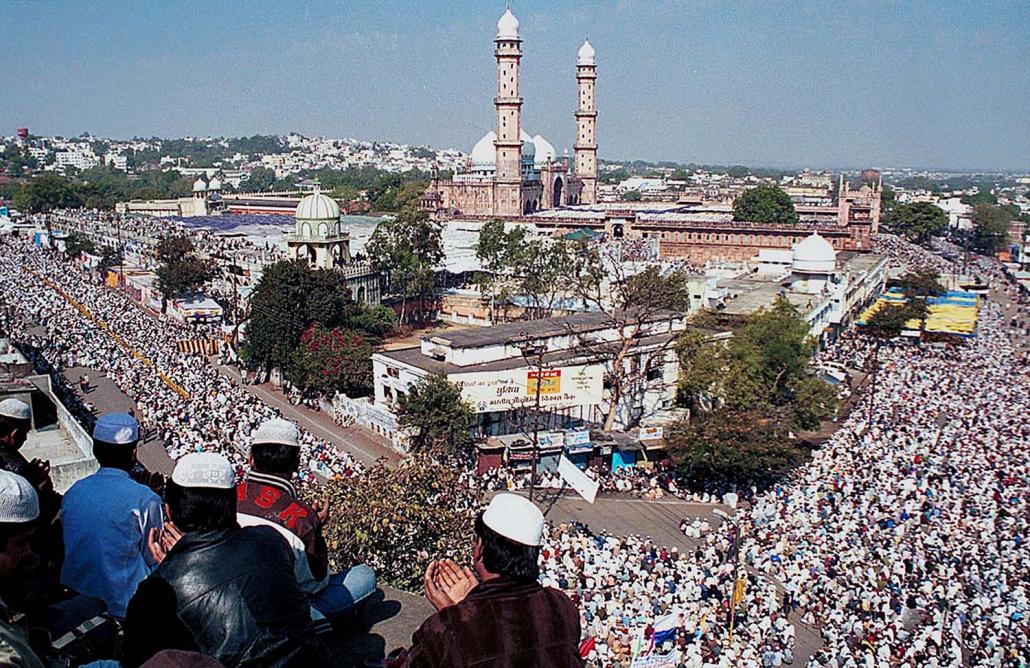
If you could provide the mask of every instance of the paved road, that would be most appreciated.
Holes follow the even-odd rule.
[[[335,445],[340,450],[350,454],[359,462],[366,465],[374,464],[379,459],[385,459],[389,466],[395,466],[401,461],[401,455],[391,448],[387,440],[371,431],[358,425],[344,427],[335,422],[328,414],[301,406],[293,406],[276,387],[268,383],[259,385],[244,385],[245,389],[269,405],[276,408],[287,417],[296,421],[315,436]],[[236,369],[227,365],[221,365],[217,369],[238,384],[242,381]]]
[[[95,369],[82,367],[73,367],[64,370],[63,375],[83,400],[93,405],[98,415],[113,412],[127,412],[131,409],[136,410],[136,404],[111,380]],[[141,464],[150,471],[170,476],[173,468],[173,462],[167,452],[164,442],[155,434],[145,434],[148,438],[139,445],[137,455]],[[89,376],[91,388],[84,396],[78,388],[78,380],[84,373]]]

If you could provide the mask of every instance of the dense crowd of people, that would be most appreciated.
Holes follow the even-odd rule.
[[[62,370],[78,367],[95,369],[110,379],[136,403],[138,416],[146,431],[159,435],[174,460],[189,452],[216,451],[226,456],[242,472],[247,453],[240,447],[261,422],[279,413],[224,376],[202,356],[182,353],[177,348],[178,341],[214,333],[164,317],[156,318],[136,306],[126,295],[106,288],[60,258],[57,252],[33,247],[25,240],[6,236],[0,240],[0,274],[5,284],[1,328],[34,354],[37,362],[48,364],[57,385],[67,383]],[[301,478],[310,480],[316,473],[328,477],[351,475],[361,467],[349,455],[303,431],[305,447]]]
[[[754,668],[795,663],[798,623],[820,631],[823,644],[808,659],[809,668],[1024,667],[1030,660],[1028,523],[1030,519],[1030,380],[1016,358],[1008,334],[1022,334],[1021,319],[1007,320],[1001,306],[988,299],[981,305],[976,338],[934,346],[898,341],[877,345],[877,394],[862,402],[809,461],[768,490],[749,490],[732,520],[716,526],[699,516],[681,524],[691,549],[668,549],[643,537],[591,532],[586,526],[570,524],[515,531],[516,543],[538,549],[540,589],[530,587],[523,572],[508,586],[544,601],[555,589],[577,605],[578,625],[562,616],[560,642],[575,628],[582,642],[578,652],[588,666],[628,668],[639,654],[670,653],[686,668]],[[146,314],[122,295],[95,284],[50,251],[33,248],[23,239],[1,238],[0,277],[4,287],[0,323],[64,384],[62,369],[85,366],[102,372],[135,401],[143,430],[154,429],[175,459],[195,461],[197,455],[225,457],[235,483],[246,477],[251,452],[243,447],[276,412],[225,377],[203,357],[179,353],[174,342],[196,334],[177,323]],[[459,620],[448,609],[462,604],[488,617],[494,604],[476,598],[473,574],[442,564],[426,577],[427,593],[439,612],[423,628],[423,647],[398,660],[476,652],[486,655],[497,648],[432,644]],[[602,489],[653,499],[669,494],[704,503],[718,502],[724,489],[688,490],[672,471],[635,469],[601,475]],[[359,475],[360,467],[345,454],[306,433],[296,431],[297,477]],[[878,244],[897,266],[950,272],[956,268],[944,258],[884,234]],[[821,356],[853,368],[871,368],[872,343],[852,331]],[[488,490],[518,490],[527,483],[524,474],[493,470],[484,476],[464,473],[465,484]],[[1021,300],[994,260],[974,259],[966,269],[995,284],[997,294]],[[542,487],[560,487],[557,475],[544,474]],[[498,574],[479,561],[479,580]],[[488,533],[477,523],[477,545]]]

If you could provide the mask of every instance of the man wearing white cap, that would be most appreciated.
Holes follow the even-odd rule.
[[[376,591],[375,573],[365,564],[358,564],[340,573],[329,573],[328,550],[322,529],[329,512],[325,506],[312,506],[299,497],[292,481],[300,466],[300,435],[296,426],[287,420],[275,418],[264,422],[253,434],[250,457],[251,470],[238,489],[238,512],[241,525],[250,526],[264,524],[276,527],[296,549],[295,574],[302,589],[308,594],[312,607],[329,620],[348,611]]]
[[[436,562],[428,568],[424,582],[428,599],[438,610],[414,633],[412,646],[402,660],[402,665],[414,668],[488,666],[500,668],[532,667],[577,668],[583,665],[578,649],[580,634],[579,612],[569,598],[557,590],[540,586],[538,562],[545,519],[539,509],[525,497],[502,492],[495,497],[475,521],[476,540],[473,547],[474,573],[449,561]]]
[[[149,542],[159,566],[138,588],[126,612],[123,666],[138,666],[163,649],[197,651],[216,658],[226,666],[320,666],[325,664],[312,622],[308,603],[294,576],[291,551],[279,533],[269,526],[242,528],[237,524],[237,496],[234,469],[224,456],[210,452],[188,453],[178,461],[165,488],[165,511],[169,520],[162,535],[153,534]]]
[[[129,473],[136,462],[139,426],[134,417],[124,413],[112,413],[99,418],[93,430],[93,452],[100,466],[97,472],[76,482],[65,495],[62,506],[62,521],[64,532],[65,558],[61,574],[61,583],[83,594],[104,600],[113,616],[124,618],[128,601],[141,581],[148,576],[156,564],[149,552],[147,540],[151,530],[160,530],[163,523],[160,497],[147,487],[131,479]]]
[[[36,491],[39,500],[41,517],[39,530],[33,539],[33,545],[38,556],[44,559],[43,571],[59,568],[63,553],[58,515],[61,507],[61,496],[55,491],[51,477],[49,462],[36,459],[28,461],[19,451],[25,443],[32,424],[30,406],[19,399],[9,398],[0,402],[0,469],[12,472],[28,480]]]
[[[6,471],[0,471],[0,584],[11,583],[19,572],[19,568],[32,553],[29,543],[35,529],[35,523],[40,513],[37,494],[30,484],[22,477]],[[11,622],[11,614],[0,599],[0,665],[30,668],[42,668],[43,664],[29,646],[25,633]],[[7,595],[6,591],[0,588],[0,595]]]

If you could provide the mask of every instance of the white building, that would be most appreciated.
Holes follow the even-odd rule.
[[[745,267],[734,276],[727,277],[726,273],[712,272],[701,281],[694,281],[691,287],[691,310],[706,308],[721,314],[744,317],[769,306],[781,295],[794,305],[809,324],[811,335],[823,345],[827,344],[852,323],[860,312],[880,295],[887,277],[887,256],[873,254],[837,253],[826,239],[814,232],[789,251],[772,250],[760,252],[755,270]]]
[[[619,326],[609,313],[582,313],[566,316],[440,333],[422,338],[419,346],[375,353],[373,359],[375,407],[395,414],[399,400],[410,392],[412,385],[434,373],[444,375],[449,381],[462,385],[464,395],[477,413],[477,430],[480,436],[512,434],[518,432],[528,410],[535,408],[535,373],[555,374],[555,385],[547,391],[542,390],[541,417],[549,429],[602,426],[613,395],[602,379],[612,363],[612,350],[621,341]],[[627,429],[672,407],[680,367],[672,343],[686,328],[685,315],[665,311],[648,318],[640,327],[641,334],[623,363],[625,377],[630,378],[615,415],[614,428]],[[389,434],[397,444],[403,442],[403,435]],[[636,329],[636,322],[624,326]]]

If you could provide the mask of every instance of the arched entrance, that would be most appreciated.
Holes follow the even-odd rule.
[[[366,303],[366,290],[365,286],[359,286],[357,293],[357,299],[358,303]]]
[[[551,203],[552,207],[557,207],[562,205],[563,181],[558,177],[553,184],[553,193]]]

